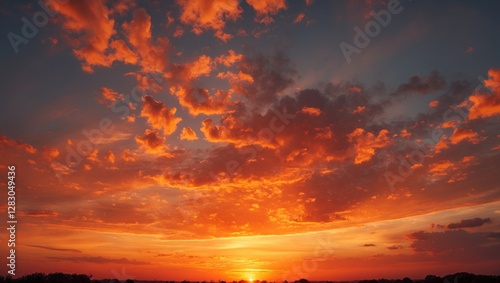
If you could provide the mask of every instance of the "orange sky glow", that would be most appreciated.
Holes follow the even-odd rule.
[[[104,1],[55,0],[45,8],[36,1],[8,1],[0,6],[4,39],[1,46],[3,88],[0,131],[0,155],[1,213],[7,221],[8,166],[16,166],[16,277],[36,272],[90,273],[95,278],[179,280],[264,280],[280,282],[306,278],[310,280],[348,280],[378,278],[423,278],[428,274],[444,275],[461,271],[500,275],[500,122],[500,42],[494,35],[500,28],[497,2],[441,1],[437,2],[387,1],[184,0],[168,1],[112,0]],[[7,262],[9,233],[1,232],[0,256]],[[26,37],[23,17],[36,24],[36,31]]]

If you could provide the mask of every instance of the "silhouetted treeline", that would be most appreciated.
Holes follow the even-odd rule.
[[[16,283],[124,283],[134,283],[134,280],[130,280],[130,279],[122,281],[115,279],[92,280],[90,276],[83,274],[75,274],[53,273],[49,274],[39,273],[34,273],[15,279],[10,278],[12,277],[6,277],[0,276],[0,283],[5,283],[9,282]]]
[[[131,279],[121,281],[117,279],[108,279],[96,280],[91,278],[93,277],[83,274],[75,274],[53,273],[49,274],[39,273],[34,273],[16,279],[0,276],[0,283],[14,282],[17,283],[136,283]],[[383,279],[362,280],[357,283],[500,283],[500,276],[490,275],[478,275],[462,272],[441,277],[433,275],[428,275],[422,280],[413,280],[407,277],[395,280]],[[313,283],[306,279],[301,279],[290,282],[298,283]],[[208,283],[205,281],[190,281],[184,280],[179,283]],[[244,279],[239,281],[233,281],[230,283],[250,283]],[[269,283],[266,281],[261,281],[255,280],[254,283]],[[178,283],[178,281],[161,281],[167,283]],[[328,281],[325,283],[333,283],[336,281]],[[227,283],[224,281],[220,281],[217,283]],[[283,283],[288,283],[288,281],[284,281]],[[271,283],[277,283],[275,282],[268,282]]]
[[[462,273],[451,274],[443,277],[432,275],[428,275],[422,280],[413,280],[407,277],[400,279],[394,280],[382,279],[374,280],[376,279],[368,280],[362,280],[358,283],[500,283],[500,276],[490,275],[477,275],[469,273],[462,272]]]

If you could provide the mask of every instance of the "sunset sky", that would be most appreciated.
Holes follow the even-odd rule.
[[[217,0],[138,1],[134,0],[43,0],[39,1],[4,1],[0,4],[2,40],[0,44],[2,93],[0,108],[0,170],[2,227],[1,240],[2,275],[7,273],[7,166],[16,165],[17,220],[16,277],[35,272],[91,273],[95,278],[185,280],[299,280],[344,280],[374,278],[423,278],[428,274],[443,275],[460,271],[500,275],[500,26],[499,1],[465,1],[355,0],[351,1]]]

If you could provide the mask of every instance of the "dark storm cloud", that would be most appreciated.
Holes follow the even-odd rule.
[[[479,227],[483,225],[488,223],[492,223],[491,219],[489,218],[483,218],[485,219],[479,218],[474,218],[472,219],[468,219],[462,220],[458,223],[451,223],[447,225],[448,230],[449,229],[453,229],[470,228]]]
[[[500,251],[500,244],[494,242],[486,237],[489,233],[471,233],[464,230],[448,230],[443,232],[430,232],[420,231],[412,233],[407,236],[412,242],[410,246],[415,252],[419,253],[428,254],[432,256],[446,256],[450,258],[454,257],[458,260],[471,260],[479,258],[484,259],[496,259],[498,254]]]
[[[402,84],[398,87],[396,92],[391,95],[400,95],[413,92],[419,93],[423,95],[436,91],[444,89],[446,85],[446,81],[439,72],[433,71],[430,75],[423,77],[419,75],[412,76],[407,82]]]

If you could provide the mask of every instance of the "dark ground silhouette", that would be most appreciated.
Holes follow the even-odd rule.
[[[0,283],[14,282],[17,283],[132,283],[151,282],[174,283],[208,283],[205,281],[189,281],[185,280],[180,282],[178,281],[147,281],[127,279],[128,280],[108,279],[96,280],[85,274],[75,274],[53,273],[49,274],[39,273],[34,273],[18,278],[14,279],[10,277],[6,277],[0,276]],[[478,275],[462,272],[441,277],[433,275],[427,275],[425,279],[413,280],[407,277],[400,279],[391,280],[387,279],[377,279],[353,281],[320,281],[325,283],[344,282],[371,283],[500,283],[500,276],[492,275]],[[283,283],[306,283],[321,282],[317,281],[310,282],[307,278],[294,281],[284,281]],[[239,281],[232,281],[229,283],[249,283],[243,279]],[[263,283],[267,283],[267,281],[259,281],[257,280],[253,282]],[[217,283],[226,283],[226,281],[220,281]]]

